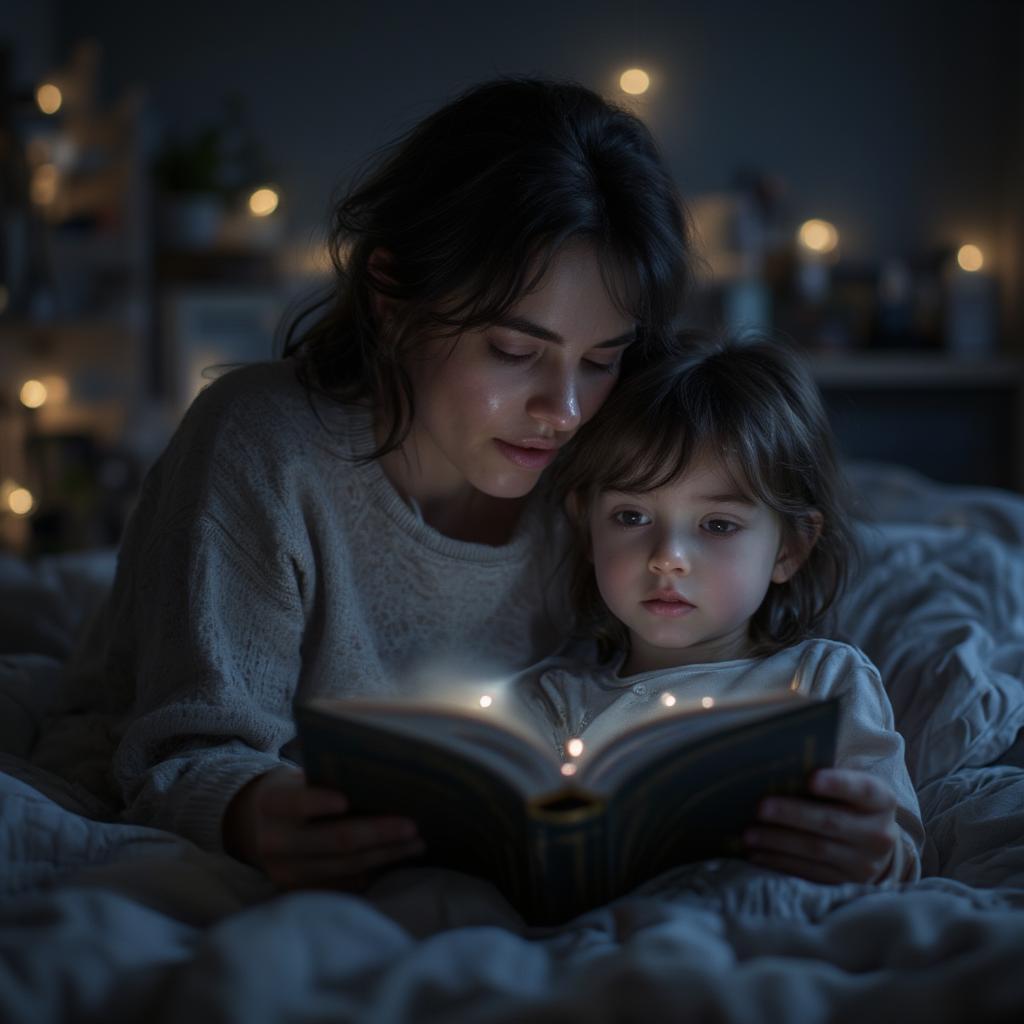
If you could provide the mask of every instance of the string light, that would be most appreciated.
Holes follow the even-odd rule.
[[[640,95],[646,92],[650,86],[650,77],[644,70],[637,68],[632,68],[623,72],[619,80],[619,84],[622,91],[630,95]]]
[[[582,754],[584,747],[583,741],[578,738],[571,738],[566,745],[566,749],[569,755],[573,757],[578,757]]]
[[[799,229],[798,236],[799,243],[806,249],[819,254],[826,254],[835,250],[838,244],[839,238],[838,232],[834,225],[827,221],[818,219],[812,219],[803,223]]]
[[[262,187],[252,192],[248,201],[249,210],[255,217],[266,217],[273,213],[279,205],[279,195],[276,190],[268,187]]]
[[[41,112],[48,115],[53,115],[59,111],[63,102],[61,90],[54,83],[43,83],[36,90],[36,102]]]
[[[670,693],[665,693],[661,695],[660,700],[661,704],[666,707],[673,707],[676,703],[676,698]]]
[[[705,696],[701,698],[701,704],[703,708],[708,709],[712,708],[715,702],[713,698],[709,696]]]
[[[958,249],[957,256],[957,263],[964,271],[973,273],[981,269],[984,264],[984,257],[982,251],[977,245],[971,244],[965,244]]]
[[[33,409],[41,407],[47,401],[48,393],[46,386],[40,381],[35,379],[31,379],[24,382],[20,390],[19,396],[21,402],[25,407]]]
[[[479,698],[479,704],[481,708],[487,708],[493,705],[493,697],[485,694]]]
[[[561,773],[566,776],[571,776],[575,774],[577,770],[577,765],[570,763],[566,763],[561,766]]]
[[[30,491],[9,479],[4,481],[0,493],[3,503],[12,514],[19,516],[25,516],[33,509],[34,499]]]

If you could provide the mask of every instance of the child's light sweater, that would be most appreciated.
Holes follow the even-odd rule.
[[[245,366],[219,379],[200,394],[148,477],[124,537],[112,594],[73,663],[57,713],[37,746],[34,761],[101,795],[127,819],[179,832],[208,849],[222,849],[221,820],[229,801],[246,782],[289,758],[298,759],[291,706],[296,695],[400,695],[433,683],[521,669],[556,648],[568,622],[567,605],[550,578],[562,543],[558,517],[539,493],[531,500],[510,543],[496,547],[453,540],[430,528],[398,495],[375,461],[356,466],[351,458],[375,447],[370,410],[315,399],[316,412],[290,361]]]
[[[619,675],[625,654],[598,668],[583,667],[597,662],[592,650],[571,648],[534,666],[517,679],[518,693],[561,750],[569,737],[581,737],[592,747],[650,716],[665,713],[660,696],[671,692],[679,707],[707,696],[718,702],[723,699],[753,697],[786,690],[817,698],[837,696],[840,701],[835,767],[865,770],[888,784],[897,798],[896,820],[901,839],[886,878],[900,881],[913,880],[920,876],[920,851],[924,837],[917,797],[905,765],[903,737],[894,729],[893,712],[876,668],[860,650],[846,644],[826,639],[810,639],[766,657],[677,667],[624,676]]]

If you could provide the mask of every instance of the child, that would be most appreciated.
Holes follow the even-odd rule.
[[[843,586],[853,547],[829,428],[814,383],[797,357],[775,342],[711,340],[694,335],[683,338],[684,354],[667,357],[623,381],[595,419],[579,432],[556,469],[555,488],[564,499],[574,528],[571,581],[575,603],[599,650],[584,684],[561,657],[545,664],[532,699],[555,724],[558,745],[575,736],[593,744],[647,713],[658,713],[661,694],[721,697],[749,696],[787,688],[818,697],[841,696],[836,768],[815,773],[809,785],[815,800],[777,797],[765,800],[744,839],[752,862],[821,882],[906,880],[918,877],[922,833],[917,802],[903,759],[903,744],[877,671],[862,653],[847,645],[813,636]]]

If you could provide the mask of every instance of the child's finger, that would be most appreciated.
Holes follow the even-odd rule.
[[[796,829],[757,825],[744,831],[743,840],[749,854],[753,857],[770,855],[774,857],[785,856],[820,865],[826,865],[839,876],[846,878],[857,872],[860,858],[857,850],[843,842],[821,835],[800,831]]]
[[[863,812],[886,811],[894,809],[896,805],[896,798],[891,789],[881,780],[866,772],[848,769],[822,769],[814,773],[810,781],[810,791],[816,796],[843,801],[855,806]]]

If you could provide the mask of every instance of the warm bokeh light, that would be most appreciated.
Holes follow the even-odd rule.
[[[566,763],[561,766],[561,773],[566,776],[570,776],[575,774],[577,769],[577,765],[570,763]]]
[[[958,249],[957,256],[957,262],[960,268],[968,272],[975,272],[981,269],[984,264],[984,257],[982,251],[977,245],[971,244],[965,244]]]
[[[39,108],[44,114],[51,115],[56,113],[61,108],[63,100],[61,91],[54,83],[44,83],[37,88],[36,95],[36,101]]]
[[[646,92],[650,85],[650,77],[646,72],[638,68],[632,68],[622,73],[619,80],[619,85],[623,92],[632,95],[640,95]]]
[[[249,198],[248,204],[250,212],[255,216],[262,217],[268,216],[276,210],[279,204],[279,195],[273,188],[264,187],[254,190]]]
[[[15,486],[7,493],[6,498],[7,504],[9,509],[13,514],[21,516],[28,514],[32,509],[34,501],[32,494],[26,488]]]
[[[571,738],[566,745],[566,749],[569,755],[573,757],[578,757],[582,754],[584,747],[583,741],[578,738]]]
[[[28,408],[34,409],[42,406],[47,401],[48,393],[46,386],[40,381],[35,379],[31,379],[24,382],[20,390],[19,397],[22,404]]]
[[[70,389],[68,381],[65,377],[57,375],[48,375],[40,379],[46,393],[46,402],[52,405],[63,405],[69,397]]]
[[[58,168],[50,162],[39,166],[32,175],[30,188],[32,201],[39,205],[50,205],[56,199],[59,177]]]
[[[708,709],[712,708],[714,705],[714,699],[709,696],[704,696],[701,700],[701,704],[703,708]]]
[[[493,698],[489,695],[484,695],[479,698],[479,704],[481,708],[486,708],[490,707],[493,703]]]
[[[670,693],[663,693],[659,701],[666,707],[673,707],[676,703],[676,698]]]
[[[839,240],[838,232],[834,225],[826,221],[818,219],[812,219],[803,223],[799,230],[798,238],[801,245],[806,249],[819,254],[826,254],[835,250]]]

